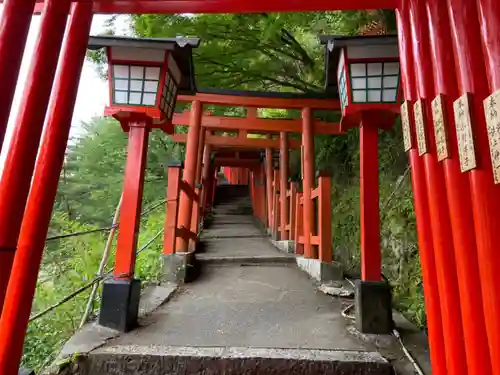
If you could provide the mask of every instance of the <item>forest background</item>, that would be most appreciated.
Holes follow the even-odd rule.
[[[273,14],[219,15],[142,15],[129,17],[130,34],[141,37],[199,36],[203,42],[194,52],[196,83],[200,87],[289,92],[322,92],[324,88],[324,47],[319,44],[318,35],[350,35],[395,33],[394,13],[388,11],[353,11]],[[127,139],[118,123],[112,119],[97,117],[81,125],[82,131],[69,144],[50,227],[49,237],[110,226],[121,194]],[[381,227],[384,275],[393,287],[395,307],[421,328],[426,326],[412,195],[406,156],[403,150],[399,119],[392,130],[379,133],[379,154]],[[315,155],[316,169],[329,171],[332,175],[332,224],[334,256],[353,274],[359,273],[360,243],[359,204],[359,132],[353,128],[344,136],[315,136]],[[96,232],[82,236],[54,239],[47,242],[32,313],[40,312],[95,278],[107,237],[107,232]],[[29,324],[23,362],[25,366],[39,369],[52,361],[62,345],[79,327],[90,289]],[[143,245],[162,229],[164,218],[164,205],[158,205],[164,198],[167,182],[165,167],[171,160],[183,160],[184,147],[173,143],[161,131],[153,131],[150,138],[143,208],[157,207],[142,218],[139,245]],[[161,235],[139,255],[137,263],[137,276],[146,283],[158,280],[162,242]],[[300,115],[293,111],[264,110],[259,115],[267,117],[295,117]],[[236,108],[209,107],[215,115],[243,115]],[[291,175],[300,173],[300,155],[291,153]],[[114,34],[115,18],[111,17],[107,25],[109,34]],[[338,114],[324,113],[316,115],[337,120]],[[91,309],[95,315],[99,307],[99,296]],[[102,55],[94,55],[89,58],[102,63]],[[112,254],[107,269],[112,268]]]

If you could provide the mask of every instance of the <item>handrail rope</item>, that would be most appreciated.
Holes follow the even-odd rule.
[[[116,229],[112,229],[108,234],[108,237],[104,249],[103,253],[100,260],[96,276],[102,275],[107,264],[109,259],[109,256],[113,242],[116,233]],[[88,298],[85,310],[80,322],[79,329],[86,323],[88,318],[90,314],[93,309],[93,302],[98,289],[99,284],[94,284]],[[121,206],[123,201],[123,192],[120,197],[119,201],[116,207],[114,216],[113,217],[112,225],[117,225],[121,210]]]
[[[100,282],[112,273],[113,268],[102,275],[98,276],[88,283],[78,289],[72,293],[62,299],[58,302],[50,306],[44,310],[30,317],[29,322],[31,322],[45,315],[60,306],[82,293],[91,287],[96,283]],[[148,247],[152,243],[163,233],[164,229],[161,229],[158,233],[139,249],[137,250],[136,255],[138,255]]]
[[[53,236],[51,237],[47,237],[46,242],[64,238],[79,236],[87,234],[99,232],[108,231],[114,228],[118,227],[118,225],[113,225],[115,226],[105,227],[89,230],[76,232],[60,235]]]
[[[31,322],[41,317],[75,297],[83,292],[106,277],[112,273],[112,269],[106,273],[100,276],[95,278],[90,282],[81,287],[75,291],[49,307],[42,311],[30,317],[29,322]]]
[[[119,226],[119,222],[116,225],[105,227],[84,231],[80,231],[66,234],[53,236],[46,239],[46,242],[64,238],[68,238],[73,237],[99,232],[109,231]],[[140,216],[141,217],[149,213],[166,202],[166,199],[163,199],[163,200],[153,205],[141,213]]]

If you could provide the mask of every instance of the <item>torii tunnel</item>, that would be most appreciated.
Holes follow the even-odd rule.
[[[169,170],[168,206],[179,215],[167,215],[165,253],[186,252],[197,238],[193,231],[213,189],[214,166],[250,170],[245,178],[251,185],[255,214],[276,235],[283,239],[296,238],[305,256],[331,261],[332,249],[317,254],[313,249],[325,240],[331,245],[331,232],[313,238],[313,201],[329,184],[315,187],[313,133],[340,134],[349,127],[360,127],[361,186],[362,278],[368,291],[370,283],[381,283],[377,151],[377,128],[389,128],[401,111],[405,150],[410,161],[433,373],[437,375],[500,375],[500,273],[496,268],[500,262],[500,10],[495,0],[193,0],[4,0],[0,23],[0,141],[4,138],[32,14],[41,13],[41,26],[16,120],[14,135],[0,182],[0,304],[3,308],[0,323],[0,375],[17,374],[43,250],[65,152],[81,70],[89,40],[90,25],[94,14],[289,12],[368,9],[396,9],[398,29],[398,55],[401,83],[390,104],[375,104],[365,99],[374,93],[364,86],[365,104],[356,104],[355,69],[347,64],[364,64],[364,77],[370,61],[364,62],[350,48],[358,48],[347,40],[323,39],[327,61],[327,87],[336,93],[319,99],[302,96],[278,98],[200,92],[182,77],[190,73],[179,66],[179,90],[192,92],[178,96],[177,101],[192,102],[190,113],[172,115],[173,104],[157,97],[162,111],[141,111],[119,117],[128,110],[116,107],[107,113],[119,118],[125,131],[129,132],[129,150],[126,168],[121,223],[114,277],[115,281],[132,284],[148,132],[155,127],[171,133],[173,124],[189,125],[188,135],[174,135],[179,142],[187,142],[187,153],[182,180],[179,167]],[[302,195],[291,211],[286,192],[297,188],[287,183],[287,152],[292,147],[302,148]],[[235,105],[247,108],[247,117],[236,122],[203,113],[203,104]],[[269,124],[256,116],[255,108],[295,108],[302,111],[302,119],[282,120]],[[314,109],[343,109],[341,126],[323,123],[313,118]],[[231,140],[211,133],[218,128],[240,132]],[[186,57],[181,46],[165,48],[179,62]],[[280,165],[273,171],[273,149],[280,149]],[[250,139],[245,132],[269,133],[269,138]],[[287,137],[289,132],[302,132],[302,142]],[[265,158],[251,153],[256,149],[265,149]],[[201,177],[211,185],[200,190]],[[301,217],[299,225],[284,220]],[[292,231],[291,227],[299,228],[302,238]],[[171,64],[165,60],[159,69]]]

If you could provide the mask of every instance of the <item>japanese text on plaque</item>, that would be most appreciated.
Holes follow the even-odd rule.
[[[476,168],[476,159],[475,155],[474,142],[470,112],[469,94],[466,93],[454,102],[454,111],[456,126],[457,137],[461,170],[463,172]]]
[[[401,106],[401,111],[400,109],[401,117],[401,122],[402,126],[403,138],[404,148],[405,152],[409,151],[412,147],[412,143],[410,127],[409,108],[409,101],[405,101]]]
[[[484,106],[486,118],[490,152],[493,170],[493,175],[495,184],[500,183],[500,89],[484,100]]]
[[[438,95],[432,102],[432,112],[434,125],[434,129],[436,144],[436,148],[438,161],[441,161],[449,157],[449,153],[448,132],[447,125],[445,117],[444,104],[444,100],[442,95]]]
[[[420,156],[428,152],[427,145],[426,133],[423,113],[423,104],[421,100],[418,100],[414,105],[414,112],[415,124],[417,140],[418,151]]]

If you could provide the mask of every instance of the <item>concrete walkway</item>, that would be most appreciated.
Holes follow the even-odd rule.
[[[201,265],[201,273],[197,280],[180,287],[170,300],[142,319],[139,328],[111,340],[89,354],[86,364],[87,375],[113,374],[326,374],[359,375],[363,374],[392,375],[393,367],[378,351],[377,346],[369,344],[350,334],[341,311],[351,302],[328,296],[318,291],[315,285],[295,264],[294,257],[278,251],[255,224],[249,210],[248,197],[233,197],[229,203],[219,201],[211,226],[203,231],[203,248],[196,255]]]
[[[204,252],[196,255],[202,264],[201,276],[194,282],[183,286],[170,302],[156,310],[148,320],[148,325],[122,337],[113,343],[117,345],[146,345],[150,344],[178,346],[223,346],[269,348],[292,348],[366,350],[355,339],[347,335],[344,320],[341,316],[342,302],[318,292],[305,273],[296,268],[294,257],[283,253],[274,248],[267,237],[254,225],[251,215],[228,214],[228,210],[232,210],[236,207],[242,210],[247,199],[240,203],[236,200],[229,206],[221,205],[216,208],[213,223],[203,233]]]

